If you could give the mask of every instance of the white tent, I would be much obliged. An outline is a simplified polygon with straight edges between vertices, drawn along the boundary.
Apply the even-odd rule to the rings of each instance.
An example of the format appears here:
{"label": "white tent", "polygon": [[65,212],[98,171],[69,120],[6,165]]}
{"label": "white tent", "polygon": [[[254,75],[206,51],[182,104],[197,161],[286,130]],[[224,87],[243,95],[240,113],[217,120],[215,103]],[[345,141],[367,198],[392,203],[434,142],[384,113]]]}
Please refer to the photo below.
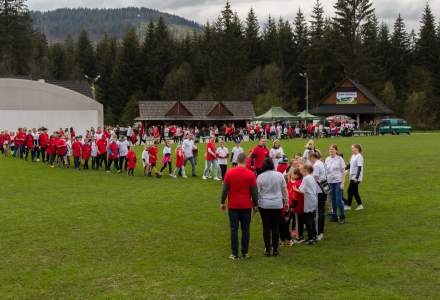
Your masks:
{"label": "white tent", "polygon": [[47,83],[43,81],[38,81],[19,79],[0,78],[0,130],[5,129],[15,131],[18,127],[34,128],[45,127],[52,131],[62,128],[73,127],[78,134],[84,134],[87,129],[103,125],[103,105],[81,93],[56,85]]}

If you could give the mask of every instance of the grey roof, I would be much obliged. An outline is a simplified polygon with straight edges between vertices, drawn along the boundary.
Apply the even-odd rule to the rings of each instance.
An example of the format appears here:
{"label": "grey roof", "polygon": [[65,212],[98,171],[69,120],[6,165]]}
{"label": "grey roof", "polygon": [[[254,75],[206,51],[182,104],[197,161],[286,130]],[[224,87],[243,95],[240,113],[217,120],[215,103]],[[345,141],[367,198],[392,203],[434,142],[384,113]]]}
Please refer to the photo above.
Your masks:
{"label": "grey roof", "polygon": [[46,80],[47,83],[52,84],[69,89],[76,92],[86,96],[90,98],[93,98],[93,93],[90,85],[87,81],[81,80]]}
{"label": "grey roof", "polygon": [[[371,92],[368,88],[361,84],[351,79],[347,78],[341,82],[348,80],[353,86],[367,97],[371,104],[340,105],[321,104],[315,108],[311,110],[312,113],[319,114],[375,114],[390,115],[394,112],[390,109]],[[337,90],[339,87],[339,85],[329,93],[330,94]]]}
{"label": "grey roof", "polygon": [[[165,116],[178,101],[143,101],[139,102],[139,110],[140,116],[135,120],[142,121],[162,121],[166,120],[173,121],[217,121],[240,120],[250,120],[255,117],[255,114],[252,102],[246,101],[226,101],[222,102],[216,101],[198,101],[181,101],[180,103],[188,109],[192,116]],[[208,116],[208,115],[218,103],[222,103],[234,116]]]}

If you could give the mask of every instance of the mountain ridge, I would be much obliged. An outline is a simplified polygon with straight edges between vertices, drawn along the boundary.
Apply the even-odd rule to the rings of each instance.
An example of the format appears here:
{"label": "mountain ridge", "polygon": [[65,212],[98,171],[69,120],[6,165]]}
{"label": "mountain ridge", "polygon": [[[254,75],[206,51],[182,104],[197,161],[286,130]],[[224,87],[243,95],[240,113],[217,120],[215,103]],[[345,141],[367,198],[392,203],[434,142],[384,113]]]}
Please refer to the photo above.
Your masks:
{"label": "mountain ridge", "polygon": [[95,42],[107,35],[121,39],[129,27],[135,27],[141,36],[150,21],[157,22],[161,16],[169,26],[170,32],[178,37],[195,31],[200,33],[202,26],[196,22],[176,15],[162,12],[158,10],[144,7],[126,7],[124,8],[62,8],[46,11],[31,11],[31,15],[34,29],[39,31],[45,34],[49,42],[61,42],[69,35],[76,38],[82,30],[86,30],[91,40]]}

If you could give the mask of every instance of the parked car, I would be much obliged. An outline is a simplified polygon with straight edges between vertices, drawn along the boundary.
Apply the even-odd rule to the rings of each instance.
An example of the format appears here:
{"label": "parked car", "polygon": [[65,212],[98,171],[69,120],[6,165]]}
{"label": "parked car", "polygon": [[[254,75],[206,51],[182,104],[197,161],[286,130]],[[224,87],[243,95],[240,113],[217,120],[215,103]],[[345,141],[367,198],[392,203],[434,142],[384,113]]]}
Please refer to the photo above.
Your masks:
{"label": "parked car", "polygon": [[380,121],[379,126],[379,134],[383,135],[386,134],[394,134],[392,135],[406,134],[410,135],[412,131],[412,128],[405,119],[384,119]]}

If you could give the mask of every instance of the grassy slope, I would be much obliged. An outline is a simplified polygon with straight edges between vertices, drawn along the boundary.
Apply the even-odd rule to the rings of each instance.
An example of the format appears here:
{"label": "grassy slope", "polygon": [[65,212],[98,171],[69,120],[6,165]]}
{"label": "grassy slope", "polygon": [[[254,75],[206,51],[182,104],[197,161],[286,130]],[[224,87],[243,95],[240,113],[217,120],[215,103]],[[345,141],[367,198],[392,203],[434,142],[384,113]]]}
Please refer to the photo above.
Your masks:
{"label": "grassy slope", "polygon": [[[229,248],[227,217],[218,211],[220,184],[193,179],[145,179],[139,175],[133,179],[122,175],[48,168],[40,164],[0,158],[0,298],[167,298],[303,298],[339,298],[343,299],[380,298],[392,299],[407,298],[440,298],[440,272],[439,239],[440,217],[439,202],[440,184],[439,134],[409,136],[322,140],[317,145],[324,150],[330,142],[337,142],[346,154],[354,141],[364,144],[366,161],[366,180],[361,189],[367,208],[364,212],[348,212],[347,225],[327,224],[326,240],[313,248],[302,246],[281,249],[281,256],[276,259],[262,257],[261,219],[257,216],[252,223],[251,261],[228,262]],[[304,141],[283,142],[284,149],[291,153],[302,151]]]}

